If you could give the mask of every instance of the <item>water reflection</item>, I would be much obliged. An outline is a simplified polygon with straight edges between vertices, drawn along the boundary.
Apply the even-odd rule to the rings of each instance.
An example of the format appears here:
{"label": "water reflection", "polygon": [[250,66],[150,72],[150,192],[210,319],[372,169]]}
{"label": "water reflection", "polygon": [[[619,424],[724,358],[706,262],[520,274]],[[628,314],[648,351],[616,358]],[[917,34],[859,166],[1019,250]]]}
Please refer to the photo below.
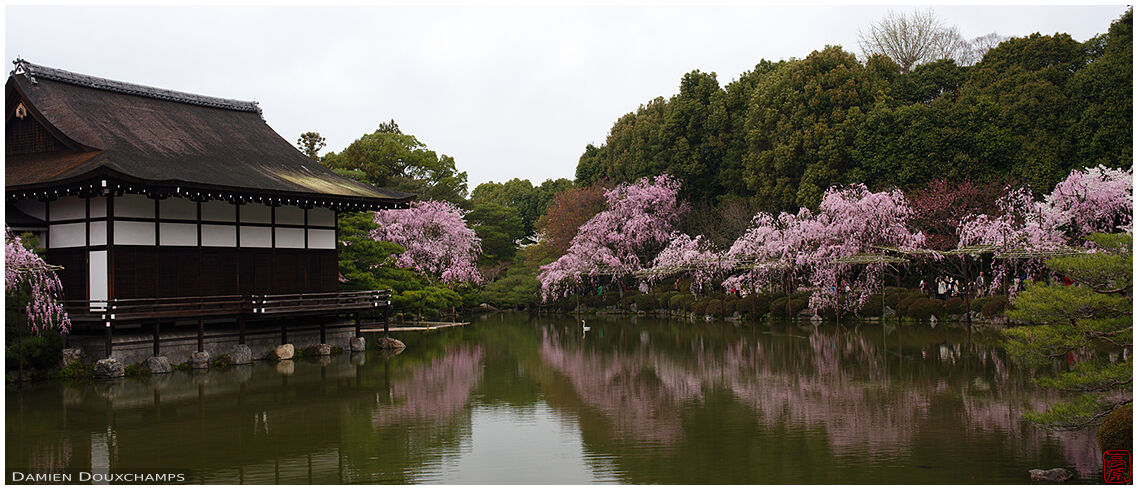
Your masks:
{"label": "water reflection", "polygon": [[248,366],[99,383],[36,383],[21,391],[8,390],[6,439],[8,479],[13,471],[183,471],[192,482],[217,483],[625,482],[632,483],[1026,483],[1028,469],[1066,466],[1092,481],[1099,476],[1096,442],[1091,432],[1048,434],[1024,424],[1019,414],[1055,402],[1057,395],[1030,384],[1030,375],[1008,363],[994,338],[945,329],[817,326],[694,324],[649,319],[593,321],[586,335],[572,319],[495,315],[467,327],[406,338],[409,348],[397,357],[381,356],[379,352]]}

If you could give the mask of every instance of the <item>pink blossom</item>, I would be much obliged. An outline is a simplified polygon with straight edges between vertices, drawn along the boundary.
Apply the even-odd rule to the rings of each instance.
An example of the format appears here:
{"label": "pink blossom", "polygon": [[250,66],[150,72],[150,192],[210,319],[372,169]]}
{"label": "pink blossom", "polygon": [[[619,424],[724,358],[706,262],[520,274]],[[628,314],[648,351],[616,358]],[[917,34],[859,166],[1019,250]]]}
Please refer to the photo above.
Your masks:
{"label": "pink blossom", "polygon": [[[1072,246],[1081,246],[1086,235],[1096,232],[1132,232],[1132,170],[1117,170],[1101,167],[1075,170],[1041,201],[1035,201],[1029,189],[1008,189],[1007,194],[997,201],[1000,214],[993,216],[982,214],[968,216],[961,220],[959,231],[959,247],[986,246],[999,255],[1014,252],[1047,252]],[[1042,260],[1029,257],[1009,263],[1009,259],[997,261],[989,288],[993,291],[1008,284],[1010,293],[1014,293],[1021,285],[1018,278],[1009,277],[1016,271],[1032,275],[1043,267]]]}
{"label": "pink blossom", "polygon": [[1074,171],[1063,181],[1059,183],[1045,199],[1043,205],[1044,212],[1056,227],[1069,229],[1078,239],[1095,232],[1132,231],[1133,185],[1132,169],[1120,170],[1099,166],[1081,171]]}
{"label": "pink blossom", "polygon": [[571,242],[567,253],[553,263],[543,266],[538,278],[542,286],[543,298],[547,299],[565,294],[571,285],[580,283],[584,276],[608,276],[614,280],[641,269],[653,252],[668,242],[674,223],[683,209],[677,199],[680,182],[667,174],[651,178],[642,178],[631,184],[622,184],[605,193],[607,208],[594,216],[580,227]]}
{"label": "pink blossom", "polygon": [[672,235],[670,242],[654,259],[647,275],[647,280],[656,281],[678,272],[684,272],[692,278],[691,288],[692,292],[697,292],[705,286],[710,285],[715,277],[725,270],[725,262],[719,253],[712,251],[710,246],[702,236],[692,238],[686,234],[678,233]]}
{"label": "pink blossom", "polygon": [[56,326],[62,334],[68,332],[71,324],[70,320],[63,306],[63,295],[61,282],[56,274],[43,259],[25,246],[19,237],[6,228],[5,267],[5,289],[8,294],[16,293],[27,285],[30,295],[25,311],[33,331],[37,335]]}
{"label": "pink blossom", "polygon": [[476,267],[477,256],[481,251],[480,240],[464,219],[464,212],[455,205],[447,202],[429,200],[413,202],[409,209],[395,209],[375,211],[375,222],[381,226],[372,232],[372,239],[398,244],[406,250],[397,256],[395,263],[397,267],[413,269],[445,283],[480,283],[482,278]]}
{"label": "pink blossom", "polygon": [[[725,288],[754,291],[757,285],[772,283],[789,288],[791,293],[796,284],[808,283],[814,286],[810,302],[811,308],[820,309],[841,306],[847,310],[857,309],[881,281],[885,267],[883,263],[855,264],[841,263],[839,259],[859,254],[880,253],[880,246],[912,248],[924,245],[924,235],[912,229],[908,222],[913,214],[903,194],[898,190],[872,193],[861,183],[844,188],[831,188],[824,194],[817,215],[804,208],[796,214],[782,213],[776,218],[766,213],[759,213],[754,219],[754,226],[735,242],[726,255],[748,270],[728,278],[723,283]],[[850,294],[841,295],[848,285]]]}

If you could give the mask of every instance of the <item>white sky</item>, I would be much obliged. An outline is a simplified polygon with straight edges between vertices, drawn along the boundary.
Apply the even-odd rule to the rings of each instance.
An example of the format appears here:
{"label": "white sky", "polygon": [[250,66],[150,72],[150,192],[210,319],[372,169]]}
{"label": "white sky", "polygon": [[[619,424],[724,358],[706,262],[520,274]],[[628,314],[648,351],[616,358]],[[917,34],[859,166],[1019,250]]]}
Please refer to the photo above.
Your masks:
{"label": "white sky", "polygon": [[[102,77],[213,96],[258,101],[270,126],[292,143],[304,131],[317,131],[327,138],[326,150],[338,151],[390,118],[433,150],[453,156],[460,171],[468,171],[470,191],[480,182],[527,178],[537,184],[546,178],[573,177],[578,158],[587,143],[602,144],[614,120],[654,97],[674,95],[683,74],[694,69],[717,73],[722,86],[763,59],[801,58],[830,43],[857,53],[857,30],[904,6],[644,6],[484,7],[367,5],[339,7],[200,6],[182,7],[9,6],[5,8],[5,59],[10,62],[20,55],[31,62]],[[938,15],[968,38],[994,32],[1004,35],[1067,32],[1080,42],[1107,30],[1110,22],[1126,11],[1124,6],[934,6]]]}

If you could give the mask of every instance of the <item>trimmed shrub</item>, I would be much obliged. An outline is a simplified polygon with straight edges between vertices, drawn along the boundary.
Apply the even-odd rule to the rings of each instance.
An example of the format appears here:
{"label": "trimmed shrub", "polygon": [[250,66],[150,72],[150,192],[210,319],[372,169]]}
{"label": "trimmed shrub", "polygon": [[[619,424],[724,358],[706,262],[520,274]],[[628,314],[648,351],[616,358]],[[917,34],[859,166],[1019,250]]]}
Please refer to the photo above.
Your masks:
{"label": "trimmed shrub", "polygon": [[[788,296],[783,296],[773,300],[770,304],[770,314],[777,318],[787,318],[787,306]],[[808,295],[804,297],[798,297],[799,293],[789,297],[791,311],[790,313],[792,317],[808,306]]]}
{"label": "trimmed shrub", "polygon": [[724,315],[723,301],[718,299],[713,299],[708,301],[705,313],[706,315],[718,317],[723,317]]}
{"label": "trimmed shrub", "polygon": [[1132,418],[1133,404],[1127,404],[1118,407],[1107,416],[1097,431],[1097,437],[1101,450],[1132,450]]}
{"label": "trimmed shrub", "polygon": [[621,295],[619,291],[615,289],[618,286],[613,286],[614,289],[608,291],[603,294],[602,299],[602,306],[609,306],[618,305],[621,300]]}
{"label": "trimmed shrub", "polygon": [[662,308],[668,308],[672,297],[673,298],[681,293],[669,290],[659,294],[655,296],[658,306]]}
{"label": "trimmed shrub", "polygon": [[681,297],[681,301],[680,303],[681,309],[687,311],[691,311],[692,304],[697,300],[693,295],[689,294],[683,294]]}
{"label": "trimmed shrub", "polygon": [[700,299],[702,300],[695,301],[691,304],[690,311],[698,315],[702,315],[706,314],[708,300],[704,299]]}
{"label": "trimmed shrub", "polygon": [[738,303],[742,300],[736,299],[728,299],[723,302],[723,313],[724,317],[730,317],[734,316],[738,310]]}
{"label": "trimmed shrub", "polygon": [[879,294],[874,294],[869,296],[865,302],[861,305],[861,309],[856,314],[861,317],[880,317],[882,314],[882,296]]}
{"label": "trimmed shrub", "polygon": [[983,306],[989,302],[990,298],[988,297],[979,297],[973,299],[970,303],[970,307],[971,311],[978,313],[982,311]]}
{"label": "trimmed shrub", "polygon": [[604,305],[604,297],[597,295],[589,295],[583,297],[581,302],[582,306],[586,306],[592,308],[598,308]]}
{"label": "trimmed shrub", "polygon": [[[753,308],[753,312],[756,318],[763,316],[770,312],[770,305],[774,295],[766,294],[759,294],[754,296],[754,306],[749,305],[747,306]],[[752,303],[751,299],[749,296],[745,301],[748,303]]]}
{"label": "trimmed shrub", "polygon": [[1003,313],[1007,306],[1007,297],[1003,295],[998,295],[989,297],[988,300],[981,309],[981,314],[986,317],[991,317]]}
{"label": "trimmed shrub", "polygon": [[779,318],[786,318],[787,316],[786,312],[788,297],[782,296],[774,299],[769,305],[770,309],[769,312],[772,317]]}
{"label": "trimmed shrub", "polygon": [[900,302],[898,314],[908,317],[914,317],[911,313],[912,305],[916,302],[922,299],[926,299],[928,298],[922,295],[916,296],[902,296]]}
{"label": "trimmed shrub", "polygon": [[631,308],[634,303],[636,303],[636,296],[629,295],[619,301],[619,304],[622,308],[627,310]]}
{"label": "trimmed shrub", "polygon": [[960,314],[965,313],[964,303],[963,299],[956,297],[952,297],[945,300],[944,305],[945,310],[947,314]]}
{"label": "trimmed shrub", "polygon": [[939,319],[945,318],[945,309],[943,300],[924,298],[920,298],[915,300],[910,304],[908,316],[920,320],[927,320],[931,316],[935,315]]}
{"label": "trimmed shrub", "polygon": [[657,302],[655,298],[651,295],[647,294],[640,294],[635,297],[635,302],[637,305],[638,310],[645,311],[655,310],[657,307]]}
{"label": "trimmed shrub", "polygon": [[684,298],[684,294],[677,294],[671,296],[668,301],[667,305],[669,310],[677,310],[682,309],[682,302]]}

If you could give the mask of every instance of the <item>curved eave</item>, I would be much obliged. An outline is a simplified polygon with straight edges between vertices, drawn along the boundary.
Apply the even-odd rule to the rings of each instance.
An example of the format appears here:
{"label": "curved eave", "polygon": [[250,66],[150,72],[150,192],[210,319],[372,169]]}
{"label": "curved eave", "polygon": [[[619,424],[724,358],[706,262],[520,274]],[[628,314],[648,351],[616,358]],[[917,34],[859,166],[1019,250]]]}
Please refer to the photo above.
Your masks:
{"label": "curved eave", "polygon": [[135,178],[107,168],[100,169],[73,177],[45,183],[6,186],[7,199],[29,199],[50,200],[69,195],[89,196],[108,192],[120,195],[125,193],[144,194],[159,198],[182,197],[194,200],[222,200],[238,203],[250,203],[255,202],[273,205],[297,205],[303,207],[323,207],[347,211],[363,211],[398,208],[406,208],[417,196],[411,195],[400,198],[381,198],[375,197],[280,191],[215,185],[210,185],[172,180],[160,181],[149,181]]}

